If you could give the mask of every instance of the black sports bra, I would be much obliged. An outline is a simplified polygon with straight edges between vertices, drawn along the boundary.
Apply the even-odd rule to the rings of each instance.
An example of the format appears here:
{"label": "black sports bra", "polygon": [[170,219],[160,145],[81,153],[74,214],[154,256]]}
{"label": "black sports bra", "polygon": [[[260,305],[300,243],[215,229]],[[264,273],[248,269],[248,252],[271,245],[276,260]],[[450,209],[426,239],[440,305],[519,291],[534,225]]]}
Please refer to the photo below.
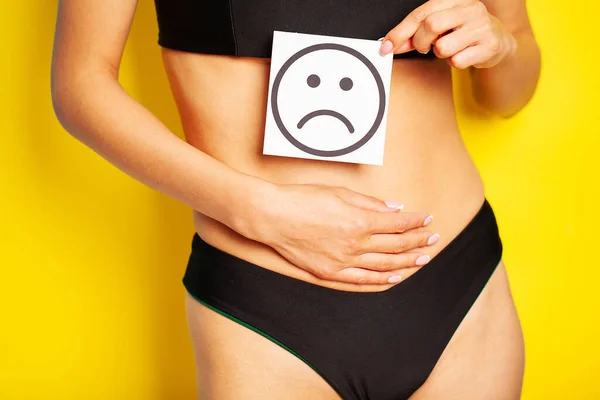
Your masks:
{"label": "black sports bra", "polygon": [[[270,58],[274,30],[337,36],[375,40],[383,36],[406,17],[414,9],[425,2],[425,0],[155,0],[159,31],[158,44],[163,47],[189,52],[238,56]],[[432,51],[425,55],[416,51],[393,56],[398,58],[435,57]]]}

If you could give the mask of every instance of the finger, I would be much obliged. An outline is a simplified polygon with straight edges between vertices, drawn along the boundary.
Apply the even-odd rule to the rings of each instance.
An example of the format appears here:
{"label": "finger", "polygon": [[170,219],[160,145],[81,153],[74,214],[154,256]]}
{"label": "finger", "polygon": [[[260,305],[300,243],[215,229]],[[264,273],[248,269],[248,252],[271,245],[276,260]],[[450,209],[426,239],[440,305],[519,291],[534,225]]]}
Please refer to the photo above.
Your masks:
{"label": "finger", "polygon": [[409,39],[399,46],[398,47],[395,52],[397,54],[399,54],[415,50],[412,40],[412,38],[409,38]]}
{"label": "finger", "polygon": [[[391,49],[394,53],[410,38],[414,35],[421,24],[429,15],[435,12],[454,7],[454,6],[465,3],[471,0],[430,0],[412,11],[406,18],[390,31],[388,33],[382,42],[382,48],[386,45],[386,41],[391,41],[392,45]],[[386,54],[388,52],[382,52],[382,54]]]}
{"label": "finger", "polygon": [[412,38],[413,45],[416,50],[424,54],[429,52],[432,46],[440,36],[447,32],[460,27],[466,22],[469,12],[466,7],[458,6],[452,8],[432,13],[423,21]]}
{"label": "finger", "polygon": [[350,190],[350,189],[343,188],[338,193],[343,200],[350,204],[363,209],[380,212],[395,212],[404,208],[404,205],[395,201],[384,201],[372,196],[367,195]]}
{"label": "finger", "polygon": [[335,278],[330,279],[330,280],[361,285],[365,285],[374,284],[379,285],[400,282],[402,276],[394,272],[378,272],[366,269],[353,267],[351,268],[346,268],[336,273]]}
{"label": "finger", "polygon": [[389,214],[373,213],[370,217],[367,227],[368,233],[372,234],[381,233],[401,233],[413,229],[426,226],[433,220],[433,216],[423,213],[406,213]]}
{"label": "finger", "polygon": [[372,235],[364,245],[362,253],[400,253],[435,244],[440,238],[439,234],[432,234],[431,232],[409,231],[402,234],[378,234]]}
{"label": "finger", "polygon": [[439,58],[448,58],[452,57],[461,51],[473,45],[476,41],[474,38],[472,29],[465,28],[461,28],[441,37],[437,39],[433,46],[434,54]]}
{"label": "finger", "polygon": [[459,52],[450,58],[448,60],[449,64],[455,68],[460,69],[465,69],[469,67],[473,66],[477,64],[484,63],[490,59],[493,53],[486,47],[482,45],[476,45],[467,48]]}
{"label": "finger", "polygon": [[380,272],[384,272],[399,269],[425,265],[430,261],[430,256],[417,252],[404,252],[402,253],[394,254],[370,253],[362,254],[356,258],[356,267],[357,267]]}

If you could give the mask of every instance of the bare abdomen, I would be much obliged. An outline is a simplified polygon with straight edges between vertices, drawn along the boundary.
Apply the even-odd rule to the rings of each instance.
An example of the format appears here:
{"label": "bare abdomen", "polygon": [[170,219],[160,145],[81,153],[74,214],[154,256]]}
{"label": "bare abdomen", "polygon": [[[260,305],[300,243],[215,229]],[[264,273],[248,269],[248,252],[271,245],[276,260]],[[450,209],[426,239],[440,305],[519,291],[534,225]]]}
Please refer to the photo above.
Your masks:
{"label": "bare abdomen", "polygon": [[[240,171],[277,183],[314,183],[345,187],[386,200],[393,200],[405,204],[405,211],[421,211],[431,213],[435,221],[427,229],[441,235],[439,243],[423,250],[433,257],[462,230],[483,203],[484,193],[480,177],[461,139],[455,118],[450,71],[445,63],[439,60],[394,60],[386,136],[384,166],[379,166],[268,156],[262,154],[269,71],[268,60],[187,54],[164,49],[164,60],[188,142],[211,156]],[[317,284],[343,290],[359,290],[355,285],[324,281],[294,266],[269,247],[247,239],[214,220],[195,212],[194,221],[199,235],[208,243],[233,255],[269,269]],[[370,291],[384,290],[391,285],[360,287]],[[402,270],[402,276],[406,278],[421,266]]]}

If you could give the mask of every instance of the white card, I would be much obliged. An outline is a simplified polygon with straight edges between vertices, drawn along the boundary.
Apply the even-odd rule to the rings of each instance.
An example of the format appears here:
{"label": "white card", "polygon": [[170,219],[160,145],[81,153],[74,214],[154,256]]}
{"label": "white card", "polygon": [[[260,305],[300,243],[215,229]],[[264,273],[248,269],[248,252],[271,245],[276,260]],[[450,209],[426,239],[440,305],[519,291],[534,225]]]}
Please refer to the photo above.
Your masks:
{"label": "white card", "polygon": [[381,42],[374,40],[368,40],[274,31],[263,154],[356,163],[382,165],[383,161],[389,92],[393,58],[392,53],[382,57],[378,52]]}

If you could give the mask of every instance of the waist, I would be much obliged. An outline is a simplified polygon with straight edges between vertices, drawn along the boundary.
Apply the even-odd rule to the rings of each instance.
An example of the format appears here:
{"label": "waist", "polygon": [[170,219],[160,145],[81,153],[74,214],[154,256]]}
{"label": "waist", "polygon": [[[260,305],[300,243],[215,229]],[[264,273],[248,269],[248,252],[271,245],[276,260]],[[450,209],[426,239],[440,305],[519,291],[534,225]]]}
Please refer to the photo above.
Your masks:
{"label": "waist", "polygon": [[[481,206],[485,196],[481,179],[461,139],[455,117],[450,74],[446,66],[434,61],[395,61],[392,75],[383,166],[269,156],[262,155],[268,84],[268,62],[239,59],[229,61],[224,57],[185,55],[185,59],[177,61],[177,56],[166,58],[169,76],[181,116],[187,141],[209,155],[242,172],[276,183],[307,183],[341,186],[385,200],[391,200],[405,204],[405,210],[429,212],[436,218],[427,229],[441,235],[440,242],[424,251],[433,257],[460,232]],[[353,285],[323,281],[294,266],[269,247],[245,238],[216,221],[195,212],[194,219],[197,232],[206,242],[226,252],[266,268],[320,285],[353,291]],[[402,270],[402,277],[408,277],[422,267]],[[384,290],[385,285],[364,290]]]}
{"label": "waist", "polygon": [[[384,200],[391,200],[405,205],[405,211],[427,212],[435,217],[425,230],[441,235],[439,241],[434,245],[418,250],[433,258],[455,238],[479,210],[484,200],[484,187],[478,172],[465,150],[453,150],[450,146],[446,153],[435,151],[410,156],[412,163],[396,155],[402,151],[390,152],[398,158],[387,156],[383,166],[361,165],[309,160],[290,159],[282,157],[267,157],[247,151],[248,163],[235,162],[236,167],[244,172],[272,182],[284,183],[308,183],[341,186]],[[295,266],[269,246],[246,238],[217,221],[194,211],[194,225],[199,236],[210,245],[234,256],[267,269],[321,286],[350,291],[380,291],[388,289],[391,285],[367,285],[359,287],[351,284],[323,280]],[[424,267],[416,266],[396,271],[405,279]]]}

